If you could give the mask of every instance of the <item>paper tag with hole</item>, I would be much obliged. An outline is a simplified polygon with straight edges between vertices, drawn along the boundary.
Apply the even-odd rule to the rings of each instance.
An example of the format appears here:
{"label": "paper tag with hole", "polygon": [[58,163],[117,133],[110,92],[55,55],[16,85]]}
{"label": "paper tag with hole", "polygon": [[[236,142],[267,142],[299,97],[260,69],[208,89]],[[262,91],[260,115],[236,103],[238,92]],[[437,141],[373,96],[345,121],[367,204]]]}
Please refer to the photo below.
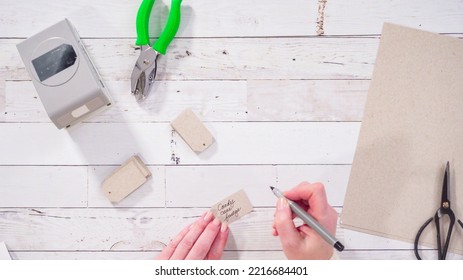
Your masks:
{"label": "paper tag with hole", "polygon": [[183,139],[190,147],[194,151],[198,153],[203,151],[209,147],[213,142],[213,136],[191,109],[185,109],[176,119],[171,122],[171,126],[178,132]]}

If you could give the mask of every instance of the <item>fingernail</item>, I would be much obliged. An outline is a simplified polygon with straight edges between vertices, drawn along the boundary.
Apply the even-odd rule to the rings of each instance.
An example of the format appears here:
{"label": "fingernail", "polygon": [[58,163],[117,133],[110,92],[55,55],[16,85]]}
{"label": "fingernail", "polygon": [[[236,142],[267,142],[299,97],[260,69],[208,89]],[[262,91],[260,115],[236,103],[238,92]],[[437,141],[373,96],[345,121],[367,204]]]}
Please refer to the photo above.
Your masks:
{"label": "fingernail", "polygon": [[227,230],[228,226],[229,225],[225,222],[223,222],[221,226],[221,232],[225,232]]}
{"label": "fingernail", "polygon": [[218,226],[220,225],[221,221],[217,218],[215,218],[212,223],[213,225]]}
{"label": "fingernail", "polygon": [[286,199],[284,198],[279,198],[277,206],[277,209],[280,210],[286,209],[288,207],[288,203]]}
{"label": "fingernail", "polygon": [[210,211],[208,211],[204,217],[205,222],[206,221],[210,221],[212,216],[212,212]]}

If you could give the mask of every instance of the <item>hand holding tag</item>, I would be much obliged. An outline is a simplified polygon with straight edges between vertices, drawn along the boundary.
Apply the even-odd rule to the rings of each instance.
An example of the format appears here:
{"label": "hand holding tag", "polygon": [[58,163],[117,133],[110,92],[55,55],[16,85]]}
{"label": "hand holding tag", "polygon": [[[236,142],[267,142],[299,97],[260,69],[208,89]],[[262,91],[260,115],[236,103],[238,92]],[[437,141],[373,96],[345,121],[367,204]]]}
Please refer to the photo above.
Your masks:
{"label": "hand holding tag", "polygon": [[228,238],[229,231],[226,223],[221,223],[220,220],[214,217],[211,211],[207,211],[194,223],[183,229],[167,246],[156,258],[159,260],[177,260],[181,259],[200,260],[206,259],[217,260],[221,258]]}

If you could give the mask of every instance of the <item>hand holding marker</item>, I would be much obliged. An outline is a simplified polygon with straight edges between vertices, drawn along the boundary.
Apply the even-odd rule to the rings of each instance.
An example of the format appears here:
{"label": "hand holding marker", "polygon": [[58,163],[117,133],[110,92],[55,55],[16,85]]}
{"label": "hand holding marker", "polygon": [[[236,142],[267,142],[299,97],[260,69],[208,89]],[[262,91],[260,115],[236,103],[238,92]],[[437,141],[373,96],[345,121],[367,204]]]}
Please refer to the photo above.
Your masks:
{"label": "hand holding marker", "polygon": [[[338,240],[329,233],[329,231],[318,222],[306,211],[295,202],[285,197],[281,191],[274,187],[270,187],[273,193],[282,201],[287,201],[287,206],[289,206],[293,213],[303,220],[305,224],[306,224],[329,244],[339,251],[343,251],[344,247]],[[320,193],[317,194],[317,192],[314,188],[315,184],[311,185],[307,183],[303,183],[287,193],[294,199],[300,199],[315,200],[314,197],[317,197],[319,201],[313,201],[313,203],[318,202],[317,208],[323,208],[322,205],[329,207],[331,211],[325,210],[328,212],[327,216],[332,216],[336,214],[333,208],[327,204],[323,186],[320,189]],[[335,228],[335,221],[327,224],[331,225],[333,233]],[[335,217],[329,217],[328,220],[335,220]],[[281,243],[285,243],[283,239]],[[302,196],[308,196],[306,197],[300,197]]]}

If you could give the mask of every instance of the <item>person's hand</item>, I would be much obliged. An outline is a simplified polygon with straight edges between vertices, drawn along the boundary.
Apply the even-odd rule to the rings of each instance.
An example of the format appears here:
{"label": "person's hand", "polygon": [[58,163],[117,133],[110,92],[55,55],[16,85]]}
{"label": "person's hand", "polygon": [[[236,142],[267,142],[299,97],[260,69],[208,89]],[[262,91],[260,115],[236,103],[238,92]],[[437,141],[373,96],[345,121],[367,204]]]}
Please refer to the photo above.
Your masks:
{"label": "person's hand", "polygon": [[[323,238],[306,224],[296,227],[293,221],[295,216],[292,212],[286,199],[280,198],[277,203],[274,220],[273,231],[273,236],[279,236],[284,252],[288,259],[330,259],[333,253],[333,247],[326,242]],[[328,204],[324,186],[320,183],[311,184],[303,182],[291,190],[284,192],[285,197],[296,202],[333,235],[335,237],[337,218],[337,212]]]}
{"label": "person's hand", "polygon": [[220,220],[214,217],[211,211],[208,211],[201,216],[198,220],[181,231],[164,249],[156,258],[158,260],[164,260],[173,259],[179,260],[186,259],[201,260],[206,259],[217,260],[221,258],[224,249],[228,238],[229,231],[226,223],[221,223]]}

